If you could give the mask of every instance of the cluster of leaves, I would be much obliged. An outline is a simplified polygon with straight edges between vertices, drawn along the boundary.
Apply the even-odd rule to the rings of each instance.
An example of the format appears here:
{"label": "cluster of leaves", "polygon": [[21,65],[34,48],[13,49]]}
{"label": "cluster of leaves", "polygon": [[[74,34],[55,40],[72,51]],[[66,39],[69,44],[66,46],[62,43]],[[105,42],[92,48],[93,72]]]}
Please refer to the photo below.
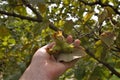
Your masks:
{"label": "cluster of leaves", "polygon": [[[119,80],[120,76],[120,1],[118,0],[0,0],[0,79],[9,80],[18,80],[21,75],[29,64],[30,61],[32,56],[37,49],[42,46],[52,41],[51,36],[54,32],[54,31],[61,30],[66,34],[70,34],[75,38],[79,38],[81,41],[81,45],[85,47],[88,55],[84,58],[80,59],[73,69],[68,70],[66,73],[59,78],[61,80],[66,79],[89,80]],[[54,25],[50,26],[51,21]]]}

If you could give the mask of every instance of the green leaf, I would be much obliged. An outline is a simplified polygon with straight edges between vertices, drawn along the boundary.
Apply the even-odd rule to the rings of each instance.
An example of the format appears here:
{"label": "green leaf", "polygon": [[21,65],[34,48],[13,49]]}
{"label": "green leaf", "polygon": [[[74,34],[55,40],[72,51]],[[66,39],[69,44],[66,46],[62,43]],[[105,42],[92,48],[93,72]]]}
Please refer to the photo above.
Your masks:
{"label": "green leaf", "polygon": [[104,68],[100,66],[96,66],[94,70],[90,76],[88,80],[106,80],[106,78],[107,78],[109,73],[108,72],[108,71],[104,69]]}
{"label": "green leaf", "polygon": [[64,32],[70,34],[70,33],[72,30],[74,26],[74,24],[72,20],[66,20],[63,28]]}
{"label": "green leaf", "polygon": [[101,54],[103,53],[103,49],[102,45],[96,48],[96,52],[95,53],[96,57],[100,58]]}
{"label": "green leaf", "polygon": [[104,8],[107,10],[108,14],[108,16],[106,17],[113,18],[113,16],[115,13],[113,9],[110,7],[108,6]]}
{"label": "green leaf", "polygon": [[100,1],[104,4],[108,2],[108,0],[102,0]]}
{"label": "green leaf", "polygon": [[85,76],[86,67],[82,65],[85,63],[81,64],[80,66],[80,63],[78,67],[77,65],[77,67],[74,71],[75,75],[75,78],[78,80],[82,80]]}
{"label": "green leaf", "polygon": [[69,4],[69,0],[63,0],[64,4],[67,5]]}
{"label": "green leaf", "polygon": [[44,15],[44,13],[45,13],[47,9],[46,5],[42,3],[38,3],[38,7],[41,14]]}
{"label": "green leaf", "polygon": [[118,76],[113,75],[109,80],[120,80],[120,78],[116,77]]}
{"label": "green leaf", "polygon": [[4,58],[4,54],[1,50],[0,52],[0,59],[3,59]]}
{"label": "green leaf", "polygon": [[103,25],[101,24],[107,19],[108,15],[108,12],[105,8],[103,12],[102,10],[102,12],[98,17],[99,25]]}
{"label": "green leaf", "polygon": [[15,44],[16,43],[15,39],[10,39],[9,38],[8,43]]}
{"label": "green leaf", "polygon": [[26,15],[27,13],[25,8],[20,6],[15,8],[15,12],[20,13],[18,14]]}
{"label": "green leaf", "polygon": [[[118,68],[119,70],[120,66],[120,61],[119,59],[116,63],[116,68]],[[120,56],[120,53],[117,53],[118,56]]]}
{"label": "green leaf", "polygon": [[120,32],[119,32],[115,42],[118,48],[120,48]]}
{"label": "green leaf", "polygon": [[7,28],[5,27],[7,26],[1,25],[0,26],[0,38],[1,38],[5,37],[9,35],[9,29]]}

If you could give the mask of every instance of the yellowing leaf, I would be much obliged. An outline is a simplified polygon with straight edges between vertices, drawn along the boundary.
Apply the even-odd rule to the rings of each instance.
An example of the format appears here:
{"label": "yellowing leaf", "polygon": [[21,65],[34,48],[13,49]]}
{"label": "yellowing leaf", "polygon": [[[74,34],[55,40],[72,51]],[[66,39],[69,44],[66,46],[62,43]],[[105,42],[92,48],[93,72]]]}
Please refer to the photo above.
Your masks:
{"label": "yellowing leaf", "polygon": [[103,52],[104,49],[103,46],[99,46],[95,48],[97,49],[96,50],[95,55],[96,57],[100,57]]}
{"label": "yellowing leaf", "polygon": [[2,44],[3,46],[7,46],[8,44],[7,40],[6,42],[5,40]]}
{"label": "yellowing leaf", "polygon": [[53,39],[56,41],[60,40],[58,41],[64,41],[64,37],[62,33],[62,31],[57,31],[57,32],[53,34]]}
{"label": "yellowing leaf", "polygon": [[102,42],[103,41],[100,40],[96,41],[94,48],[98,48],[96,47],[101,46]]}
{"label": "yellowing leaf", "polygon": [[114,43],[114,41],[116,37],[114,33],[109,31],[105,31],[107,32],[103,32],[100,36],[100,38],[108,47],[112,47],[112,46]]}
{"label": "yellowing leaf", "polygon": [[99,40],[94,44],[96,45],[100,45],[102,43],[101,40]]}
{"label": "yellowing leaf", "polygon": [[60,27],[64,25],[65,23],[65,21],[61,20],[59,20],[58,24]]}
{"label": "yellowing leaf", "polygon": [[84,17],[83,19],[84,21],[83,25],[84,24],[93,16],[94,12],[88,12]]}
{"label": "yellowing leaf", "polygon": [[43,14],[46,12],[46,8],[47,9],[45,4],[41,3],[39,3],[38,6],[40,13]]}

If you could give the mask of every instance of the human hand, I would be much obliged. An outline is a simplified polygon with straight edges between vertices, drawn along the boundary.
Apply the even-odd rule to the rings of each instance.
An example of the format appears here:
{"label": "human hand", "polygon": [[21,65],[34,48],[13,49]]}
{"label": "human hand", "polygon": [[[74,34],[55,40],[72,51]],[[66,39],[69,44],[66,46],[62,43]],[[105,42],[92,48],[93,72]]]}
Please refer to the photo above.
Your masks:
{"label": "human hand", "polygon": [[[57,78],[61,75],[69,68],[70,68],[76,63],[77,59],[74,60],[70,62],[60,62],[56,61],[56,60],[53,56],[48,54],[46,50],[46,49],[51,48],[56,44],[54,43],[52,43],[47,45],[45,46],[44,46],[36,51],[36,53],[34,54],[30,65],[23,75],[20,80],[53,80]],[[80,43],[80,41],[78,39],[74,40],[74,42],[73,41],[73,40],[72,36],[68,36],[66,40],[69,44],[70,43],[74,43],[75,46],[76,47],[78,47]]]}

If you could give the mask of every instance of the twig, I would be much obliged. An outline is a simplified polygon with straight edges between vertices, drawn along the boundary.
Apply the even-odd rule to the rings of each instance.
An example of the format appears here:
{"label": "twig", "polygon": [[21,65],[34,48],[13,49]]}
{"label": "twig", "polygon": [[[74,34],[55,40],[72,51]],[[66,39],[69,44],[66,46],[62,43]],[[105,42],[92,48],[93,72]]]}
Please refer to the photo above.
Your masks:
{"label": "twig", "polygon": [[72,28],[76,31],[77,35],[80,35],[80,32],[74,27]]}
{"label": "twig", "polygon": [[112,53],[114,54],[111,54],[120,59],[120,56],[116,54]]}
{"label": "twig", "polygon": [[50,28],[55,31],[59,31],[61,29],[58,29],[55,25],[54,27],[53,23],[51,23],[49,24],[49,28]]}
{"label": "twig", "polygon": [[79,38],[85,37],[85,36],[89,37],[94,34],[95,34],[95,32],[100,30],[102,28],[98,27],[99,25],[100,24],[96,23],[92,26],[96,27],[88,33],[79,35]]}
{"label": "twig", "polygon": [[24,16],[14,13],[10,13],[5,11],[1,11],[0,9],[0,14],[3,14],[8,16],[17,17],[21,19],[25,19],[30,21],[41,22],[42,22],[42,20],[30,17],[26,16]]}

